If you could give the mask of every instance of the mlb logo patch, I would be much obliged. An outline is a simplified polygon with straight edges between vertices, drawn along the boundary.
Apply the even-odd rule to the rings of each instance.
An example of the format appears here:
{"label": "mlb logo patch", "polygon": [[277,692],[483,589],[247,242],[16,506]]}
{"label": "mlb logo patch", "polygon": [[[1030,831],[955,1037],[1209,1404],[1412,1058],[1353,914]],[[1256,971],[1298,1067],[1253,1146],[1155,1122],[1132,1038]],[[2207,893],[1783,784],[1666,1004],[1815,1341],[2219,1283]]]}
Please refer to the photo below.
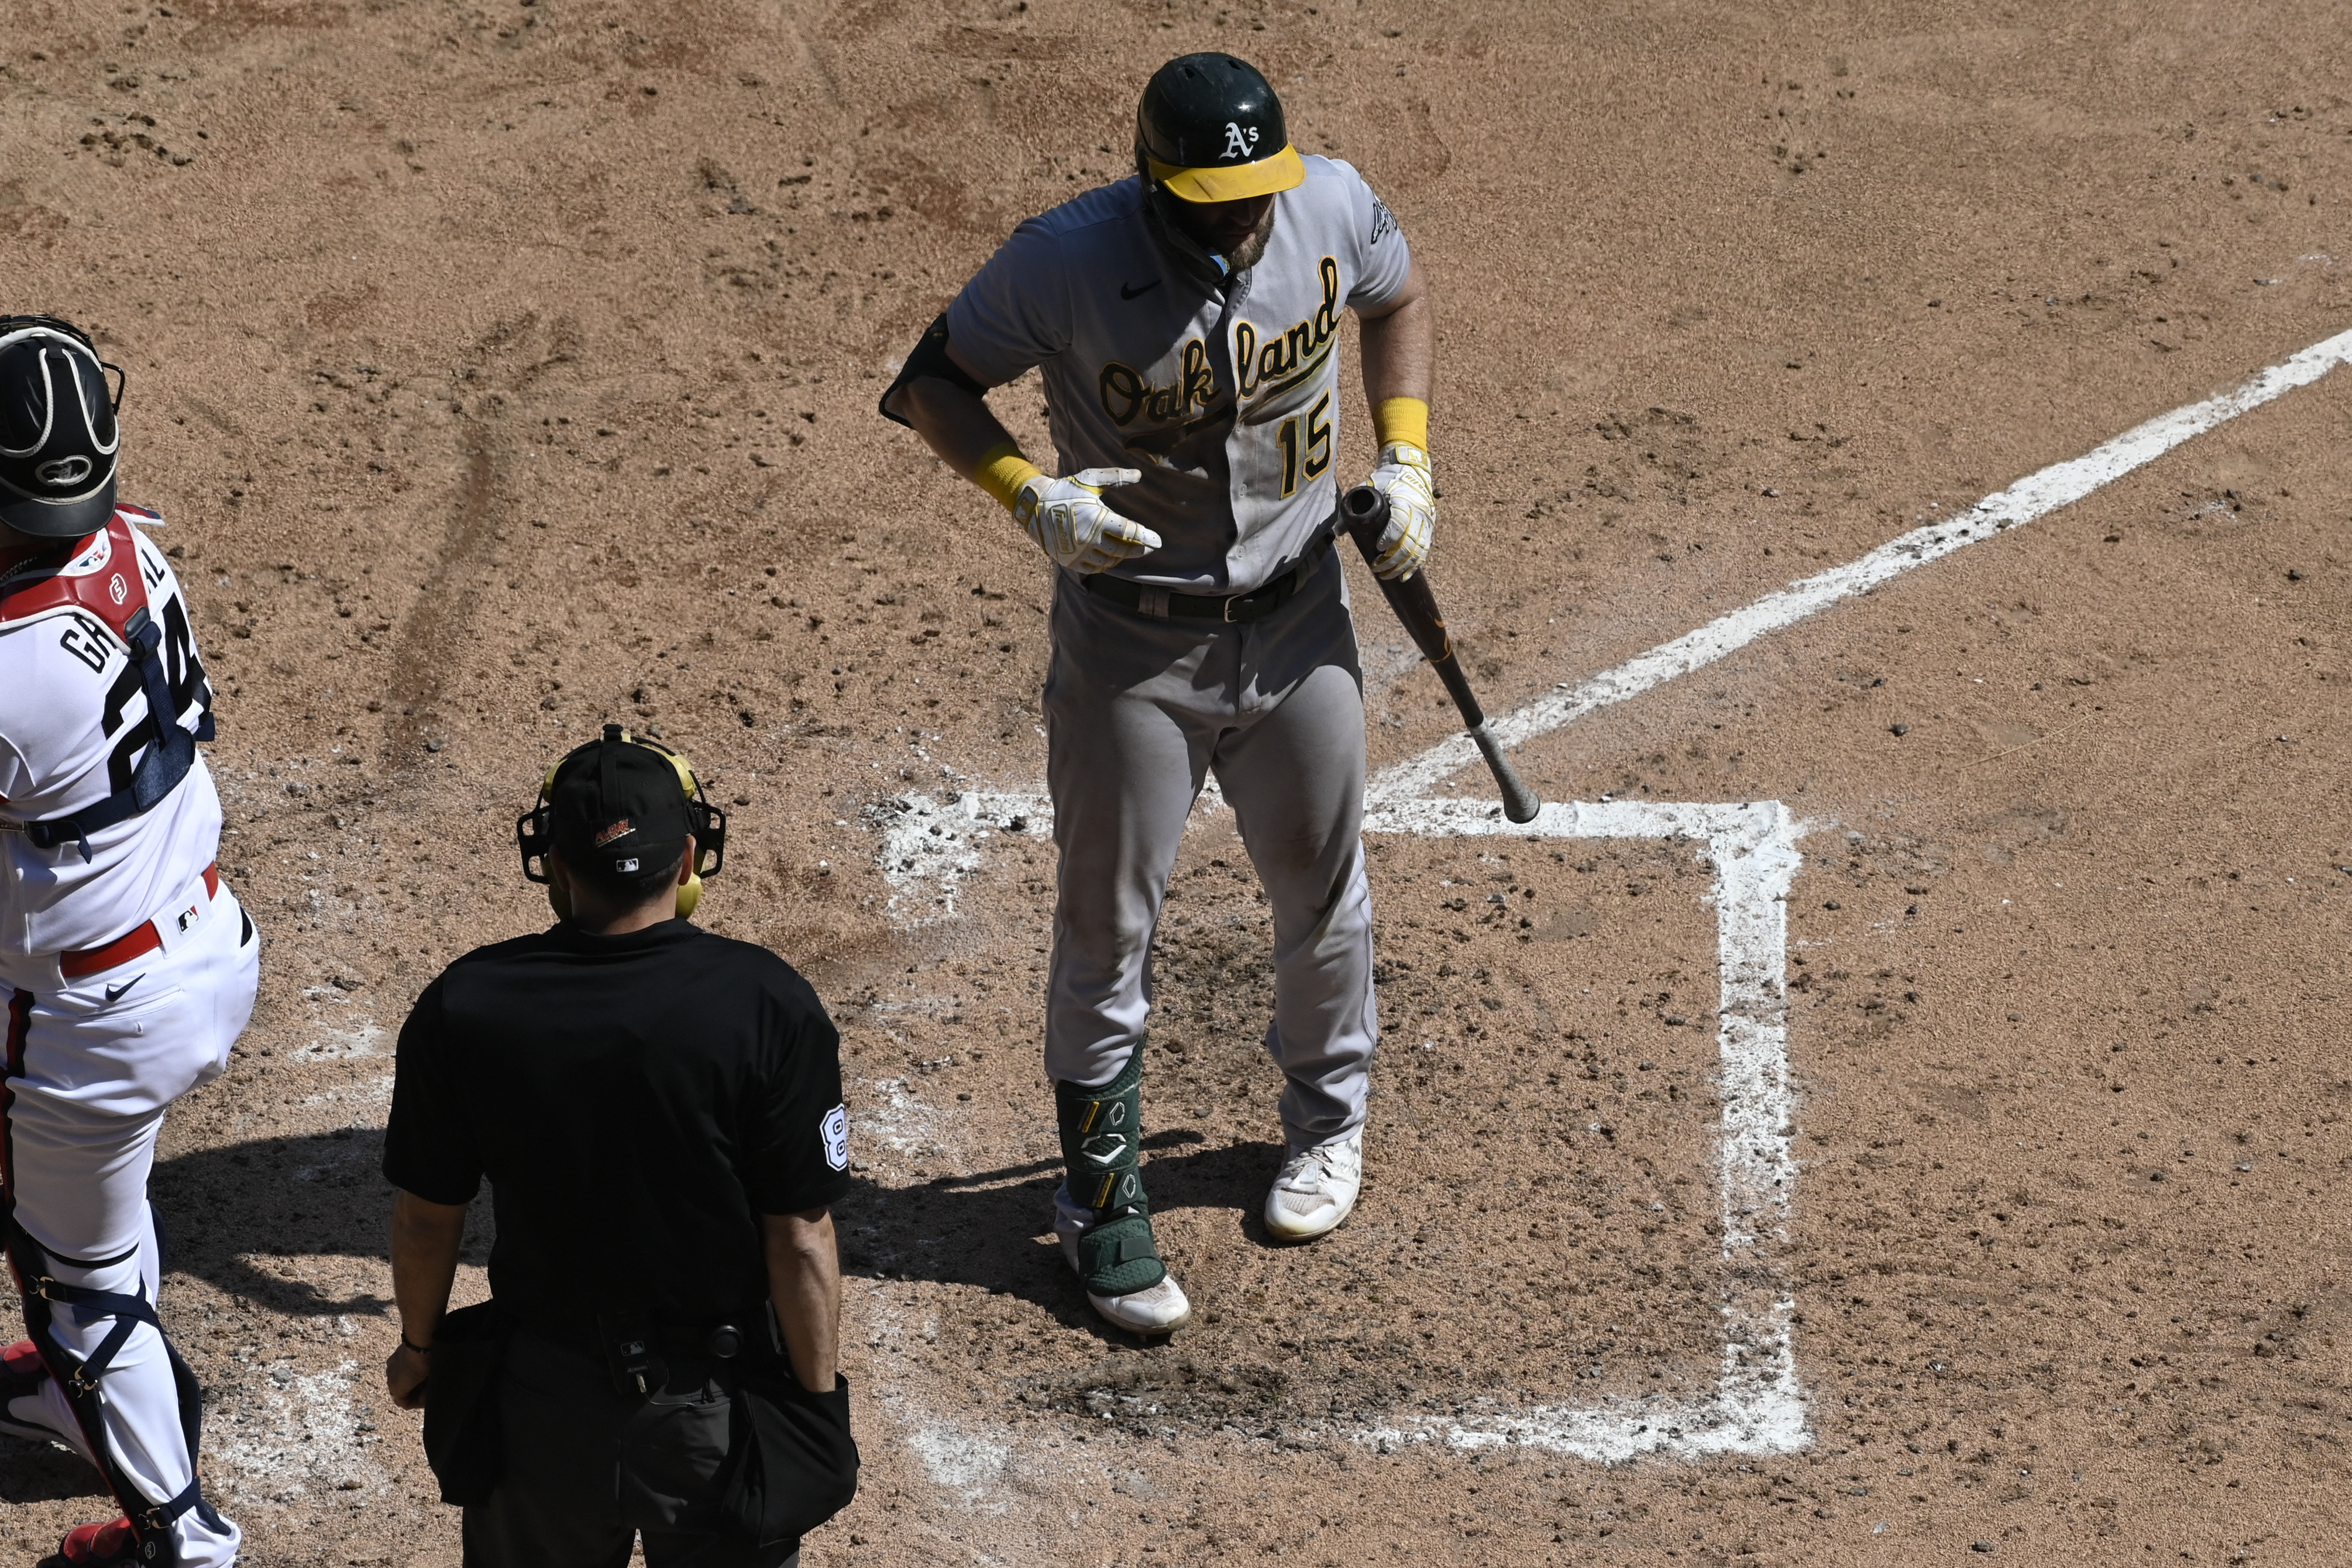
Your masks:
{"label": "mlb logo patch", "polygon": [[192,905],[177,916],[177,927],[180,932],[184,934],[202,920],[205,912],[201,905]]}

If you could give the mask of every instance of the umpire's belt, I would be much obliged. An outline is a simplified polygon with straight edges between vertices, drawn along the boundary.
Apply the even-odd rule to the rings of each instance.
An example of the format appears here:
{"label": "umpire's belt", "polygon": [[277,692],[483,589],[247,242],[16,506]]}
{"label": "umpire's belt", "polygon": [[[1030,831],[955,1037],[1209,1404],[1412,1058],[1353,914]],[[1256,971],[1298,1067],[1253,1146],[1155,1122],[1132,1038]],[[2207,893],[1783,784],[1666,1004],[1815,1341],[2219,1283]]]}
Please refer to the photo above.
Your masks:
{"label": "umpire's belt", "polygon": [[1234,623],[1250,622],[1276,612],[1305,586],[1316,564],[1332,542],[1331,533],[1323,530],[1293,567],[1248,594],[1228,596],[1185,595],[1098,573],[1081,578],[1087,592],[1129,609],[1157,617],[1201,619]]}

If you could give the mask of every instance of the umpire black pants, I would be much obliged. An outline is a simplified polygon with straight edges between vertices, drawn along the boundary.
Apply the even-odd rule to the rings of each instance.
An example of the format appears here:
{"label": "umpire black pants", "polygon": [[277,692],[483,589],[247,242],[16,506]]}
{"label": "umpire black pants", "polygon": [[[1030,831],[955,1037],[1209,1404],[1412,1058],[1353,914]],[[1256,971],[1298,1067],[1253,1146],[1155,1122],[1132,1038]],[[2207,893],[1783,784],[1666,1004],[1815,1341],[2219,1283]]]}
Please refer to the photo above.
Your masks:
{"label": "umpire black pants", "polygon": [[498,1396],[503,1426],[504,1471],[488,1502],[463,1510],[464,1568],[625,1568],[642,1524],[647,1568],[799,1568],[797,1542],[760,1548],[730,1531],[646,1525],[648,1517],[690,1520],[716,1508],[716,1478],[726,1455],[729,1400],[710,1363],[674,1365],[667,1385],[651,1400],[617,1394],[601,1361],[520,1331],[509,1344]]}

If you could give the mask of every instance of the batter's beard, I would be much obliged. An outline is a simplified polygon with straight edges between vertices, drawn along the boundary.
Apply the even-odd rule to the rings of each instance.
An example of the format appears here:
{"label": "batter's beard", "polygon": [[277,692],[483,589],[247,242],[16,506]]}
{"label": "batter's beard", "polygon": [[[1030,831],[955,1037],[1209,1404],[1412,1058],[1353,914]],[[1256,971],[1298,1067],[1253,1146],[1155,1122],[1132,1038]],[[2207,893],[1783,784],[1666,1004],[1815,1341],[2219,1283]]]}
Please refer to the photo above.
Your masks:
{"label": "batter's beard", "polygon": [[1269,205],[1261,222],[1246,239],[1225,258],[1233,272],[1237,273],[1248,270],[1261,260],[1268,246],[1275,225],[1278,204]]}

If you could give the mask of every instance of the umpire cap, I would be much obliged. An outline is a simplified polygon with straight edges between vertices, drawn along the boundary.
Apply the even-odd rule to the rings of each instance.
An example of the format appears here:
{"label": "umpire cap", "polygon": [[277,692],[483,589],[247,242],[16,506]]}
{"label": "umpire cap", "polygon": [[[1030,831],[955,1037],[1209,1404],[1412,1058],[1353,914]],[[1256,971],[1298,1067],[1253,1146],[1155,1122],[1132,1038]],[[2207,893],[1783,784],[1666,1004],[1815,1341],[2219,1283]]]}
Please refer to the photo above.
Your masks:
{"label": "umpire cap", "polygon": [[89,336],[62,320],[43,316],[0,316],[0,521],[24,534],[47,538],[77,539],[103,527],[115,507],[120,390],[110,396],[104,370],[120,368],[102,364]]}
{"label": "umpire cap", "polygon": [[570,864],[620,879],[676,866],[689,834],[700,826],[677,769],[666,753],[614,733],[572,752],[554,772],[545,798],[551,808],[550,828],[554,843]]}
{"label": "umpire cap", "polygon": [[1211,52],[1188,55],[1167,62],[1149,80],[1138,108],[1136,157],[1144,182],[1189,203],[1219,203],[1270,195],[1295,188],[1306,179],[1301,158],[1288,139],[1280,101],[1273,88],[1255,68],[1229,55]]}

